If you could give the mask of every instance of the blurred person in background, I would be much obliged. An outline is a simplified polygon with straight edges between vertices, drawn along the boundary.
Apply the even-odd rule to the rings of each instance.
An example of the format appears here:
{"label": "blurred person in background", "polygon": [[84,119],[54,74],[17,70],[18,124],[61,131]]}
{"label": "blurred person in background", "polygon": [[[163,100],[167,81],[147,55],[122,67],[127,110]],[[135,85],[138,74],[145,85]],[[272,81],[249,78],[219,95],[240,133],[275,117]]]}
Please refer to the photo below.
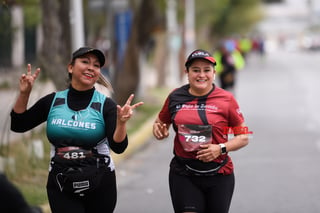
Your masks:
{"label": "blurred person in background", "polygon": [[244,35],[238,40],[238,47],[244,59],[246,60],[247,58],[248,53],[252,50],[252,46],[253,46],[251,39]]}
{"label": "blurred person in background", "polygon": [[[47,122],[46,130],[48,139],[51,144],[51,159],[47,184],[47,192],[50,206],[52,213],[68,213],[72,212],[85,213],[113,213],[117,198],[116,180],[114,164],[110,154],[111,150],[119,154],[126,150],[128,143],[126,124],[131,117],[134,109],[144,103],[141,102],[131,105],[134,95],[130,96],[124,106],[119,106],[110,98],[96,90],[94,85],[98,82],[107,83],[102,79],[101,68],[105,63],[105,56],[100,50],[88,47],[81,47],[73,53],[71,61],[67,67],[70,83],[69,87],[62,91],[54,92],[43,97],[27,110],[27,105],[33,85],[40,72],[40,67],[33,74],[30,63],[27,68],[27,73],[22,75],[20,79],[20,92],[11,113],[11,130],[18,132],[28,131],[42,123]],[[110,88],[109,84],[104,85]]]}
{"label": "blurred person in background", "polygon": [[237,71],[239,71],[244,68],[244,67],[246,63],[244,57],[243,57],[241,52],[238,50],[236,41],[232,39],[227,39],[227,40],[221,43],[218,47],[217,51],[215,51],[214,55],[218,63],[216,67],[216,71],[220,81],[220,86],[221,88],[229,91],[235,94],[235,88],[237,77]]}
{"label": "blurred person in background", "polygon": [[252,50],[256,52],[262,57],[265,55],[265,43],[264,39],[262,35],[259,35],[255,37],[252,42]]}
{"label": "blurred person in background", "polygon": [[219,75],[220,83],[221,88],[226,90],[233,91],[235,85],[236,77],[236,70],[235,61],[231,53],[235,49],[231,50],[229,49],[224,45],[222,45],[220,50],[221,52],[221,63],[222,69]]}
{"label": "blurred person in background", "polygon": [[3,213],[42,213],[42,211],[40,207],[32,207],[27,203],[22,194],[17,188],[17,187],[10,182],[4,174],[0,172],[0,187],[1,191],[0,196],[0,212]]}
{"label": "blurred person in background", "polygon": [[[233,194],[235,181],[233,163],[228,153],[232,151],[236,151],[248,144],[248,137],[245,131],[241,131],[245,126],[244,119],[237,102],[231,93],[220,88],[215,85],[214,81],[216,73],[215,69],[216,61],[209,52],[202,50],[195,50],[189,56],[185,64],[186,70],[185,70],[189,83],[173,90],[167,98],[153,125],[153,134],[157,140],[161,140],[168,137],[171,124],[175,133],[173,150],[174,156],[170,163],[169,182],[172,203],[175,213],[228,213]],[[233,138],[228,138],[228,128],[235,129],[239,129]]]}

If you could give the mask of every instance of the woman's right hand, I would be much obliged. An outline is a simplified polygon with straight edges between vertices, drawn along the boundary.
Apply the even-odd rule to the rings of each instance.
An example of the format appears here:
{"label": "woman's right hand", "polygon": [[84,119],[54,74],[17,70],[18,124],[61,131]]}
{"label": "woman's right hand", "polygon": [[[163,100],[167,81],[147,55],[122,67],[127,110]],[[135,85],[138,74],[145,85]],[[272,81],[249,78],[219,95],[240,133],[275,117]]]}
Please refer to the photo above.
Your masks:
{"label": "woman's right hand", "polygon": [[20,90],[20,94],[19,94],[15,104],[13,108],[13,111],[17,113],[22,113],[26,111],[30,94],[34,83],[38,76],[40,72],[40,68],[37,68],[33,74],[32,74],[31,70],[31,66],[29,63],[27,69],[27,74],[22,74],[20,78],[19,86]]}
{"label": "woman's right hand", "polygon": [[40,72],[40,68],[37,68],[33,74],[32,75],[31,68],[31,64],[28,64],[27,67],[27,74],[22,74],[20,78],[20,83],[19,85],[20,89],[20,93],[23,94],[30,94],[31,91],[34,83],[38,76]]}
{"label": "woman's right hand", "polygon": [[157,119],[154,124],[153,127],[153,135],[154,135],[156,139],[161,140],[168,137],[169,135],[169,130],[168,132],[169,126],[166,126],[168,125],[162,122],[158,119]]}

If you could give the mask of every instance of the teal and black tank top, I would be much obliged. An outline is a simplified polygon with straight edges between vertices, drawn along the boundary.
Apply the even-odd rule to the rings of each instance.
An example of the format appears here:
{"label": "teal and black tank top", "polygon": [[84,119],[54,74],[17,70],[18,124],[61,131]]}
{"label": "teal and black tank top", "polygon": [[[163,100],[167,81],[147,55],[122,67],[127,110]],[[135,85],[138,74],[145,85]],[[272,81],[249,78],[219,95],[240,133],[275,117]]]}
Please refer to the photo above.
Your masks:
{"label": "teal and black tank top", "polygon": [[64,90],[56,93],[50,109],[47,121],[47,136],[49,141],[56,147],[74,146],[78,146],[86,148],[91,148],[97,145],[98,143],[103,141],[106,136],[105,129],[105,124],[103,116],[103,106],[106,99],[106,96],[102,94],[95,90],[91,100],[87,108],[77,111],[73,110],[68,107],[67,100],[68,93],[69,89]]}

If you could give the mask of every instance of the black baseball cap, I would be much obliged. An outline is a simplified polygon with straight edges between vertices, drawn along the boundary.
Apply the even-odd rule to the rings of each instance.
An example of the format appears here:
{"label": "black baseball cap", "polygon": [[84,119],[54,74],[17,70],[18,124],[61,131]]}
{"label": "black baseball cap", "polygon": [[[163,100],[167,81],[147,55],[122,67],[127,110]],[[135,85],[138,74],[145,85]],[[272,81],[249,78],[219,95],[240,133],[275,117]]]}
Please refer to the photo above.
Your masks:
{"label": "black baseball cap", "polygon": [[185,66],[188,67],[189,67],[194,59],[204,59],[210,62],[214,65],[216,65],[216,61],[209,52],[206,51],[201,49],[196,49],[198,50],[194,50],[188,57],[186,63],[185,61]]}
{"label": "black baseball cap", "polygon": [[92,53],[97,56],[98,59],[100,63],[100,67],[102,67],[105,63],[105,57],[103,53],[103,52],[98,49],[93,48],[89,47],[82,47],[80,48],[74,52],[73,52],[72,56],[72,60],[76,60],[75,59],[80,57],[88,53]]}

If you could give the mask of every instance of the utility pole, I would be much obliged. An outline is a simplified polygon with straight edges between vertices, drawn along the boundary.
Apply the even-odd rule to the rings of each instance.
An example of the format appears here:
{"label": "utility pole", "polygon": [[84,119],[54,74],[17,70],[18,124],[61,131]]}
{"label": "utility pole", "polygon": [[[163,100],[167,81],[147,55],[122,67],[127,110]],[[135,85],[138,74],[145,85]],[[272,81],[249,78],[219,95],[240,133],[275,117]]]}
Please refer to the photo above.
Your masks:
{"label": "utility pole", "polygon": [[179,65],[179,51],[181,44],[181,39],[179,36],[178,26],[177,21],[176,8],[177,4],[176,0],[167,0],[168,5],[167,10],[167,31],[168,37],[167,42],[168,40],[167,49],[167,59],[168,63],[167,64],[168,66],[166,70],[167,70],[167,77],[166,82],[167,86],[171,87],[175,87],[176,85],[180,84],[180,77],[179,72],[180,74]]}
{"label": "utility pole", "polygon": [[12,20],[11,26],[14,31],[13,30],[12,46],[12,50],[11,59],[13,67],[17,67],[22,66],[25,60],[24,53],[25,50],[24,45],[24,27],[23,10],[22,6],[16,5],[14,5],[11,10]]}
{"label": "utility pole", "polygon": [[184,36],[186,49],[185,47],[186,54],[186,58],[195,48],[195,7],[194,0],[185,0],[185,34]]}
{"label": "utility pole", "polygon": [[71,0],[70,3],[70,12],[71,22],[70,20],[71,26],[71,34],[72,52],[80,47],[85,45],[84,31],[83,12],[83,5],[82,0]]}

